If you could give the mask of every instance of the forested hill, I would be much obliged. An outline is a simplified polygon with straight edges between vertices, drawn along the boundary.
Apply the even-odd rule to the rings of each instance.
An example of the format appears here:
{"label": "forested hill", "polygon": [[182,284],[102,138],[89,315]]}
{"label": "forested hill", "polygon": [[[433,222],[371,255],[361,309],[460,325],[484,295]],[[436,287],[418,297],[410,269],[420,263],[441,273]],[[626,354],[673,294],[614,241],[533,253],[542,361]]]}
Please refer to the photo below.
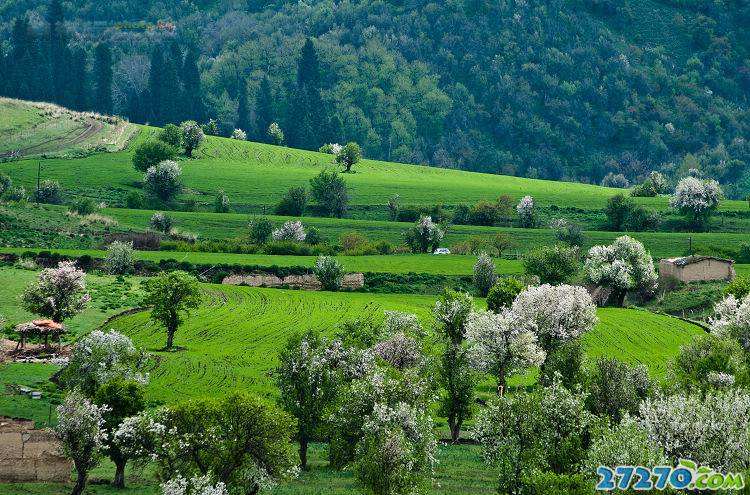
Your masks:
{"label": "forested hill", "polygon": [[0,0],[3,60],[0,92],[11,97],[53,100],[75,108],[123,114],[138,122],[161,124],[186,118],[216,119],[224,135],[239,127],[248,131],[251,139],[265,140],[268,123],[278,120],[290,146],[315,149],[325,142],[359,141],[368,157],[525,176],[600,183],[610,171],[637,182],[651,170],[661,170],[675,179],[693,169],[720,180],[729,196],[739,197],[750,192],[750,121],[747,110],[750,91],[749,33],[750,7],[746,0],[489,0],[411,1],[115,0],[71,0],[49,4],[49,0]]}

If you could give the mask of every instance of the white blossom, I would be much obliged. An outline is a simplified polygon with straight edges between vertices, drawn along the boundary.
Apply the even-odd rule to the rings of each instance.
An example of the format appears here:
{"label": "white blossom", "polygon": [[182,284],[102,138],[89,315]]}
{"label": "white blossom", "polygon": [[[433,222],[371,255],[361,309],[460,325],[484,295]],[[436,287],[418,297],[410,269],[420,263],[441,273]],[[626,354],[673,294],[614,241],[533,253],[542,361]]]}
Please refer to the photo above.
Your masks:
{"label": "white blossom", "polygon": [[64,454],[74,460],[77,465],[84,466],[87,470],[93,465],[95,456],[104,445],[107,439],[107,434],[104,428],[103,414],[110,409],[106,406],[98,406],[90,401],[78,390],[73,390],[66,397],[62,404],[57,408],[58,422],[54,430],[61,443],[62,450]]}
{"label": "white blossom", "polygon": [[51,318],[59,323],[85,309],[90,301],[90,295],[86,293],[85,272],[76,268],[74,261],[61,261],[56,268],[49,268],[42,270],[38,277],[37,281],[26,287],[22,296],[24,308],[34,313]]}
{"label": "white blossom", "polygon": [[689,459],[701,465],[709,466],[719,471],[729,471],[744,470],[750,468],[750,395],[747,391],[738,389],[710,391],[703,396],[699,394],[679,394],[646,399],[642,404],[640,409],[641,423],[648,433],[651,440],[663,448],[667,455],[674,461],[681,459]]}
{"label": "white blossom", "polygon": [[306,234],[302,222],[298,221],[286,221],[280,228],[273,230],[272,237],[274,241],[296,241],[301,242],[305,240]]}
{"label": "white blossom", "polygon": [[231,139],[239,140],[242,141],[246,141],[247,139],[247,134],[244,130],[240,129],[234,129],[233,133],[232,131]]}
{"label": "white blossom", "polygon": [[590,249],[584,265],[584,271],[588,280],[595,284],[610,287],[620,291],[627,291],[635,289],[653,290],[656,285],[657,277],[651,255],[646,251],[642,243],[628,236],[620,236],[609,246],[595,246]]}
{"label": "white blossom", "polygon": [[534,223],[535,219],[535,205],[534,201],[532,197],[527,195],[522,198],[517,205],[516,208],[519,218],[523,227],[532,227]]}
{"label": "white blossom", "polygon": [[416,367],[423,363],[424,359],[419,342],[413,338],[405,335],[402,331],[393,335],[387,340],[377,343],[373,348],[374,354],[396,368],[402,370],[406,368]]}
{"label": "white blossom", "polygon": [[708,383],[717,388],[734,386],[735,382],[735,377],[731,374],[723,372],[712,371],[708,373],[707,378]]}
{"label": "white blossom", "polygon": [[714,311],[716,315],[709,319],[711,332],[719,337],[725,337],[732,338],[738,341],[745,350],[750,350],[750,294],[739,301],[734,295],[730,295],[715,305]]}
{"label": "white blossom", "polygon": [[163,495],[227,495],[228,493],[223,482],[213,483],[210,475],[199,476],[195,476],[190,479],[186,479],[178,474],[176,477],[166,482],[161,485]]}
{"label": "white blossom", "polygon": [[670,201],[670,206],[684,212],[691,212],[695,214],[699,214],[716,208],[723,195],[721,188],[718,182],[712,179],[702,180],[695,177],[687,177],[680,180]]}

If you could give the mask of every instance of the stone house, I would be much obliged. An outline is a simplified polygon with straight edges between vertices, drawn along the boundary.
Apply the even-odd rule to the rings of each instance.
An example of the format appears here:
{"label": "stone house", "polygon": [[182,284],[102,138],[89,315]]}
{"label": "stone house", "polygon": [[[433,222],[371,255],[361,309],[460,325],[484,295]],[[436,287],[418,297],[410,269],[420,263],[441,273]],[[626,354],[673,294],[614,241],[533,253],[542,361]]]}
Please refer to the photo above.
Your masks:
{"label": "stone house", "polygon": [[0,417],[0,482],[42,481],[47,482],[70,482],[72,462],[61,455],[60,450],[60,443],[52,431],[41,429],[34,429],[32,421],[5,417]]}
{"label": "stone house", "polygon": [[734,279],[736,275],[734,268],[734,261],[711,256],[704,256],[694,255],[692,256],[664,259],[660,260],[659,268],[660,278],[672,277],[682,282],[709,281],[714,281],[723,280],[730,281]]}

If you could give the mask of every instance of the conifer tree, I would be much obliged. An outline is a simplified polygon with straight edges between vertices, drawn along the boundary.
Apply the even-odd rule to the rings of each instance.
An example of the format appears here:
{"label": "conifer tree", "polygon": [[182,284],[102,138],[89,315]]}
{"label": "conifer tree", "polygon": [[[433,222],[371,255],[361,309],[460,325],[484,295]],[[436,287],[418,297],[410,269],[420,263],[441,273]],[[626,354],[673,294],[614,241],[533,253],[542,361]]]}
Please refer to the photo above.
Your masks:
{"label": "conifer tree", "polygon": [[71,71],[72,77],[71,92],[71,107],[80,111],[87,109],[87,93],[88,85],[87,62],[87,55],[84,49],[78,48],[72,53],[72,64]]}
{"label": "conifer tree", "polygon": [[244,78],[238,82],[238,105],[237,110],[238,116],[235,128],[240,129],[246,132],[250,129],[249,120],[249,113],[247,93],[247,84]]}
{"label": "conifer tree", "polygon": [[198,67],[198,52],[193,48],[189,48],[185,57],[182,70],[182,78],[184,94],[185,108],[185,119],[190,120],[194,120],[200,122],[204,120],[205,116],[203,101],[203,95],[201,86],[200,73]]}
{"label": "conifer tree", "polygon": [[99,112],[110,115],[113,111],[112,90],[113,71],[112,70],[112,58],[111,51],[108,44],[104,43],[99,43],[95,49],[94,60],[94,77],[96,82],[95,93],[95,109]]}
{"label": "conifer tree", "polygon": [[273,97],[269,79],[266,75],[261,81],[256,97],[255,108],[256,119],[255,140],[261,142],[266,142],[269,140],[268,135],[269,126],[274,122],[275,113],[274,115]]}
{"label": "conifer tree", "polygon": [[165,89],[163,85],[164,61],[160,47],[156,46],[152,50],[150,62],[149,83],[149,95],[150,119],[156,125],[162,124],[163,106],[163,95]]}

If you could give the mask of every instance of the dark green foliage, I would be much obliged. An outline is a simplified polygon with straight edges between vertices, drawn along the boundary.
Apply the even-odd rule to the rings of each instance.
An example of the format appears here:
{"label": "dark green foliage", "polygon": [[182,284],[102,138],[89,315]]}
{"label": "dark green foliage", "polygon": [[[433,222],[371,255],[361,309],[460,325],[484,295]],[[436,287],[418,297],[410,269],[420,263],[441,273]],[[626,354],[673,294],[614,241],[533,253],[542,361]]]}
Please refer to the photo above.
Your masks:
{"label": "dark green foliage", "polygon": [[595,493],[591,479],[581,474],[558,474],[548,471],[534,471],[531,473],[524,475],[522,483],[524,487],[524,494],[533,495],[594,495]]}
{"label": "dark green foliage", "polygon": [[250,132],[250,119],[248,103],[247,82],[243,79],[238,84],[238,92],[237,121],[234,127],[242,130],[246,132]]}
{"label": "dark green foliage", "polygon": [[150,140],[142,143],[136,147],[132,160],[134,166],[138,171],[145,172],[150,167],[154,166],[163,161],[168,160],[173,160],[177,154],[177,149],[164,141],[158,140]]}
{"label": "dark green foliage", "polygon": [[249,237],[252,242],[259,245],[266,244],[270,238],[273,231],[273,225],[271,221],[264,217],[254,218],[249,222]]}
{"label": "dark green foliage", "polygon": [[323,170],[316,176],[310,179],[311,191],[312,196],[319,207],[323,209],[326,214],[339,218],[343,217],[348,208],[349,198],[345,181],[336,171],[329,171]]}
{"label": "dark green foliage", "polygon": [[269,78],[266,76],[261,79],[260,86],[257,93],[255,101],[255,113],[256,117],[255,134],[255,140],[261,142],[268,142],[268,130],[272,122],[274,122],[275,116],[273,96],[270,85]]}
{"label": "dark green foliage", "polygon": [[144,283],[145,294],[144,303],[151,306],[151,319],[166,328],[167,333],[166,350],[172,350],[174,335],[189,310],[197,308],[201,300],[201,291],[198,286],[197,279],[193,276],[182,271],[176,271],[165,273]]}
{"label": "dark green foliage", "polygon": [[10,176],[4,173],[0,173],[0,197],[1,197],[12,188],[13,182]]}
{"label": "dark green foliage", "polygon": [[612,197],[608,200],[605,212],[608,222],[608,227],[613,231],[620,231],[624,230],[625,221],[630,211],[634,206],[633,200],[621,193]]}
{"label": "dark green foliage", "polygon": [[175,124],[170,123],[165,126],[158,134],[158,139],[176,149],[180,147],[182,140],[182,134],[180,128]]}
{"label": "dark green foliage", "polygon": [[134,209],[139,209],[143,208],[144,204],[144,200],[143,195],[136,191],[130,191],[126,197],[125,203],[127,208]]}
{"label": "dark green foliage", "polygon": [[582,347],[579,341],[570,341],[561,344],[546,356],[545,360],[541,368],[539,378],[539,383],[545,386],[552,385],[558,376],[563,386],[572,391],[577,385],[583,382],[585,375],[583,368],[584,352]]}
{"label": "dark green foliage", "polygon": [[748,384],[748,372],[746,359],[741,345],[735,340],[719,338],[709,334],[696,337],[687,344],[680,348],[680,352],[671,365],[671,377],[675,384],[686,389],[699,388],[704,390],[713,386],[710,374],[715,373],[722,373],[734,376],[735,383],[742,384]]}
{"label": "dark green foliage", "polygon": [[84,216],[96,212],[97,206],[93,199],[87,197],[83,197],[75,200],[70,206],[70,210],[78,214]]}
{"label": "dark green foliage", "polygon": [[40,184],[36,192],[36,198],[39,203],[58,204],[63,203],[63,191],[59,182],[52,180],[43,180]]}
{"label": "dark green foliage", "polygon": [[322,236],[318,228],[312,227],[308,227],[306,234],[305,243],[310,245],[314,245],[321,244],[323,241]]}
{"label": "dark green foliage", "polygon": [[646,366],[632,367],[614,358],[600,358],[589,376],[587,406],[589,410],[595,414],[608,416],[614,423],[618,423],[622,418],[623,414],[636,415],[641,402],[653,391]]}
{"label": "dark green foliage", "polygon": [[487,295],[486,301],[488,310],[499,314],[502,310],[511,306],[517,295],[521,293],[527,286],[515,277],[507,277],[500,280],[492,287]]}
{"label": "dark green foliage", "polygon": [[362,156],[362,152],[358,144],[354,142],[350,142],[344,146],[336,156],[336,162],[344,166],[345,168],[344,172],[351,172],[351,168],[361,160]]}
{"label": "dark green foliage", "polygon": [[288,216],[303,216],[304,214],[307,201],[307,192],[303,186],[290,188],[276,207],[275,211],[277,215]]}
{"label": "dark green foliage", "polygon": [[736,299],[740,300],[745,298],[750,292],[750,278],[743,276],[741,276],[736,278],[725,287],[723,293],[726,295],[733,295]]}
{"label": "dark green foliage", "polygon": [[97,111],[106,114],[111,114],[113,110],[112,89],[113,77],[111,49],[107,43],[99,43],[96,48],[94,54],[94,58],[93,77],[95,81],[95,107]]}
{"label": "dark green foliage", "polygon": [[547,283],[555,285],[563,283],[569,280],[579,269],[580,265],[577,248],[560,245],[546,246],[531,250],[524,256],[523,263],[526,275],[538,276],[541,283]]}

